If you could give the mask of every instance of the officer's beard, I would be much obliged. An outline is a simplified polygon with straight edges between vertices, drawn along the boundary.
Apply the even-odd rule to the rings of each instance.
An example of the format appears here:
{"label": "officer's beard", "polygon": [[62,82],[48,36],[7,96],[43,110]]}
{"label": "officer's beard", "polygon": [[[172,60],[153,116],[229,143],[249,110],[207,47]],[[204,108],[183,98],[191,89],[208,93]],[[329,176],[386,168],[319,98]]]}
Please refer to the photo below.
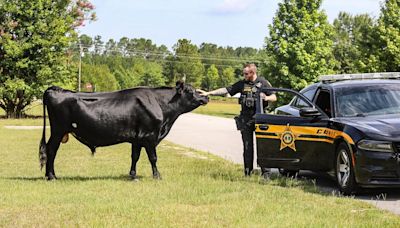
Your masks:
{"label": "officer's beard", "polygon": [[256,80],[257,76],[256,74],[253,75],[247,78],[245,76],[245,81],[252,82]]}

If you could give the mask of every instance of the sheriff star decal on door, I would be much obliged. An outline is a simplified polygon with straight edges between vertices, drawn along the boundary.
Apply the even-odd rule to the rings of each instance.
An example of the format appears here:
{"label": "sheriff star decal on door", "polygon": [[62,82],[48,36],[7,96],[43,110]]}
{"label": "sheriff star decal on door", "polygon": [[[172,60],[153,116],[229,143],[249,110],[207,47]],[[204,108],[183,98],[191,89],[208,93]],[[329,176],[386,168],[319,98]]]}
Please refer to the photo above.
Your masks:
{"label": "sheriff star decal on door", "polygon": [[282,150],[287,147],[291,148],[292,150],[296,151],[295,143],[296,137],[296,136],[292,131],[289,125],[288,123],[283,133],[278,134],[280,138],[281,142],[280,150]]}

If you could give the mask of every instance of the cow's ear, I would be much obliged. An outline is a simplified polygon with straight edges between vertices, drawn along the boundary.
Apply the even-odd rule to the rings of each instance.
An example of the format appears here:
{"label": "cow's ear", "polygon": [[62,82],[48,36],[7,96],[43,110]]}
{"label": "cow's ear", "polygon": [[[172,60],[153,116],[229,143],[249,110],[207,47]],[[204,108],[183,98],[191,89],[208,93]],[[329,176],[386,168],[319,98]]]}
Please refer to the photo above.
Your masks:
{"label": "cow's ear", "polygon": [[177,81],[176,84],[176,89],[178,94],[182,94],[184,89],[184,82],[182,81]]}

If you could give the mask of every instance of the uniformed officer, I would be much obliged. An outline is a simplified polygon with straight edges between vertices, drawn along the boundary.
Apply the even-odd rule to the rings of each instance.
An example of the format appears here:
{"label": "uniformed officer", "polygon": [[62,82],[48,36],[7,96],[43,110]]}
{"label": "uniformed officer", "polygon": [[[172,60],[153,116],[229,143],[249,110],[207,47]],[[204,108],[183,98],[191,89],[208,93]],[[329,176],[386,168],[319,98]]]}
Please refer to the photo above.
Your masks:
{"label": "uniformed officer", "polygon": [[[264,78],[257,75],[257,68],[255,64],[246,64],[243,70],[244,80],[241,80],[228,87],[218,89],[208,92],[200,90],[201,95],[208,96],[208,95],[221,96],[225,95],[229,93],[232,96],[240,92],[241,94],[239,101],[241,105],[241,111],[239,116],[235,117],[237,127],[241,132],[244,150],[243,156],[244,158],[244,172],[245,176],[250,176],[253,169],[254,152],[253,135],[255,128],[254,116],[256,111],[256,92],[262,87],[271,87],[271,84]],[[275,102],[277,99],[275,94],[273,93],[268,94],[260,93],[260,97],[266,102]],[[261,173],[264,178],[269,178],[269,169],[261,167]]]}

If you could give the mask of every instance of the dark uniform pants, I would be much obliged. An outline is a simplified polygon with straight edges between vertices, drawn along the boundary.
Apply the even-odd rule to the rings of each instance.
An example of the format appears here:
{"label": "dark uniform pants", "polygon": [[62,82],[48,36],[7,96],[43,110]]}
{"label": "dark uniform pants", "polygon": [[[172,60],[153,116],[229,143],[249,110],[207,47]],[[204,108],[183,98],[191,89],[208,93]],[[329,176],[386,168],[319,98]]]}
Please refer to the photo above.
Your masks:
{"label": "dark uniform pants", "polygon": [[243,126],[241,130],[241,131],[243,146],[244,154],[243,152],[244,162],[244,167],[245,169],[249,169],[249,171],[253,171],[254,151],[254,145],[253,136],[255,128],[255,124],[253,119],[251,115],[251,117],[242,116],[243,120]]}
{"label": "dark uniform pants", "polygon": [[[242,116],[244,115],[240,116],[240,117],[242,121],[242,125],[240,131],[241,131],[243,146],[244,154],[243,152],[244,161],[245,175],[249,175],[253,169],[254,153],[254,142],[253,137],[255,129],[255,122],[253,118],[253,116]],[[261,167],[261,174],[268,174],[270,173],[270,169],[263,167]]]}

